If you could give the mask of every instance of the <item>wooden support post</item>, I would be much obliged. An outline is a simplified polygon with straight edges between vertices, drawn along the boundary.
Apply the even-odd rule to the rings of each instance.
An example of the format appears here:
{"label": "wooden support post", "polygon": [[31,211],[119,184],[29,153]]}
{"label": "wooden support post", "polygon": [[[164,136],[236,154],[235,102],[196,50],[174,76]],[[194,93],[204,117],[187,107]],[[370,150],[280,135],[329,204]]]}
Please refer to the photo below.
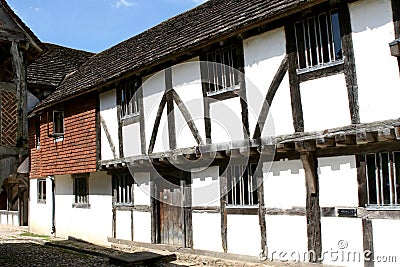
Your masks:
{"label": "wooden support post", "polygon": [[348,95],[349,106],[351,118],[351,122],[354,124],[359,124],[360,122],[359,110],[358,93],[358,85],[357,78],[353,45],[352,38],[352,31],[351,26],[350,15],[347,3],[343,3],[340,8],[339,17],[341,29],[341,33],[342,47],[344,59],[344,71]]}
{"label": "wooden support post", "polygon": [[373,267],[374,265],[373,257],[374,255],[373,235],[373,229],[372,220],[368,219],[362,219],[363,239],[363,245],[364,253],[369,253],[367,254],[363,254],[369,257],[370,259],[369,261],[365,261],[364,264],[365,267]]}
{"label": "wooden support post", "polygon": [[221,176],[223,174],[220,172],[220,204],[221,224],[221,233],[222,247],[224,252],[227,253],[228,248],[227,239],[227,214],[226,207],[227,203],[226,198],[226,194],[228,193],[227,182],[227,178],[225,175]]}
{"label": "wooden support post", "polygon": [[27,94],[26,71],[26,60],[24,54],[24,52],[20,50],[21,48],[19,43],[13,41],[11,45],[12,64],[14,71],[14,76],[16,87],[16,94],[18,103],[17,108],[17,146],[22,148],[20,155],[20,160],[28,154],[28,127],[27,104]]}
{"label": "wooden support post", "polygon": [[207,95],[208,87],[209,86],[207,82],[208,76],[208,69],[207,64],[209,63],[205,61],[201,61],[200,66],[201,69],[202,85],[203,100],[204,116],[205,134],[206,138],[206,144],[210,144],[212,143],[211,136],[211,128],[210,109],[210,100]]}
{"label": "wooden support post", "polygon": [[304,132],[304,123],[302,106],[300,90],[300,80],[298,76],[296,71],[298,68],[298,64],[296,46],[296,42],[294,28],[293,24],[290,24],[285,27],[286,39],[287,40],[286,45],[286,51],[288,59],[288,72],[289,78],[291,99],[292,111],[293,122],[294,128],[296,132]]}
{"label": "wooden support post", "polygon": [[[117,113],[118,133],[118,144],[119,158],[124,158],[123,151],[123,140],[122,127],[123,127],[121,118],[122,116],[121,95],[122,88],[117,88],[116,92],[117,94]],[[115,160],[117,158],[116,155],[115,147],[112,143],[112,139],[107,136],[107,138],[110,144],[111,149],[112,149]],[[104,122],[104,124],[103,129],[106,130],[106,126]],[[111,144],[110,142],[111,140]]]}
{"label": "wooden support post", "polygon": [[113,238],[116,238],[116,211],[117,193],[117,189],[114,188],[113,191],[113,195],[112,199],[113,199],[112,217],[112,234]]}
{"label": "wooden support post", "polygon": [[158,201],[159,193],[156,178],[154,173],[151,173],[150,185],[151,195],[150,212],[151,210],[151,240],[152,244],[159,244],[160,242],[160,226],[159,205],[159,199]]}
{"label": "wooden support post", "polygon": [[192,214],[192,202],[191,181],[191,173],[189,172],[184,172],[184,176],[185,176],[183,181],[181,181],[181,185],[183,189],[184,199],[183,207],[184,209],[184,219],[185,239],[185,247],[188,248],[193,248],[193,235]]}
{"label": "wooden support post", "polygon": [[266,211],[264,197],[264,191],[263,176],[262,169],[260,168],[255,171],[255,173],[257,181],[257,193],[259,205],[258,213],[261,237],[261,249],[262,253],[261,256],[263,257],[267,257],[267,239],[266,218]]}
{"label": "wooden support post", "polygon": [[166,93],[167,113],[168,129],[169,143],[169,147],[171,150],[176,149],[176,127],[175,123],[174,104],[172,90],[173,85],[172,82],[172,69],[168,67],[165,71],[165,81]]}
{"label": "wooden support post", "polygon": [[313,260],[320,261],[321,257],[322,250],[321,231],[321,213],[319,203],[319,190],[317,168],[317,159],[314,151],[308,151],[304,152],[300,152],[300,157],[305,171],[307,199],[306,202],[307,231],[308,239],[308,251],[314,251],[316,256]]}

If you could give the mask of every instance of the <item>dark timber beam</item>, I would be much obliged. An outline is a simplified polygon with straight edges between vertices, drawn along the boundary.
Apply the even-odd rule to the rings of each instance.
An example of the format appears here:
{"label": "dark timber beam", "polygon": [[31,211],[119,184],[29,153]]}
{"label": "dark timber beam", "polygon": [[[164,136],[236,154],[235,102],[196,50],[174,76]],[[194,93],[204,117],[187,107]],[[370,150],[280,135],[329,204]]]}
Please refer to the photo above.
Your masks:
{"label": "dark timber beam", "polygon": [[360,122],[359,110],[358,91],[358,85],[357,78],[353,45],[352,36],[352,31],[351,26],[350,15],[347,3],[343,3],[340,8],[339,17],[341,29],[341,33],[342,47],[344,59],[344,71],[346,83],[348,94],[349,106],[352,124],[359,124]]}
{"label": "dark timber beam", "polygon": [[176,149],[177,146],[176,141],[176,127],[175,122],[174,105],[172,93],[173,84],[172,81],[172,70],[170,66],[169,68],[165,69],[165,83],[166,93],[167,113],[168,129],[169,143],[169,147],[172,151],[172,149]]}
{"label": "dark timber beam", "polygon": [[152,154],[152,153],[154,149],[155,143],[157,136],[161,119],[166,103],[166,94],[164,94],[161,100],[157,113],[156,118],[153,129],[152,134],[150,141],[148,152],[148,154]]}
{"label": "dark timber beam", "polygon": [[288,57],[289,56],[285,55],[270,85],[265,98],[263,104],[257,123],[255,130],[254,129],[253,139],[258,139],[260,138],[265,125],[265,124],[269,111],[271,105],[275,95],[286,73],[288,66],[287,61],[288,63]]}
{"label": "dark timber beam", "polygon": [[291,102],[292,109],[293,125],[296,132],[304,132],[304,123],[302,106],[300,90],[300,80],[297,74],[298,64],[297,56],[295,35],[293,23],[285,26],[286,40],[286,50],[288,62],[288,71],[290,88]]}
{"label": "dark timber beam", "polygon": [[[116,149],[110,134],[108,128],[104,119],[100,113],[100,123],[104,131],[109,144],[113,154],[114,159],[117,159]],[[123,140],[120,140],[120,144],[121,142]],[[121,128],[120,125],[119,128]],[[118,121],[120,121],[119,119]]]}
{"label": "dark timber beam", "polygon": [[319,189],[317,169],[317,159],[316,155],[314,151],[304,151],[300,152],[300,156],[303,166],[305,172],[306,180],[306,210],[307,224],[308,246],[308,251],[315,251],[316,255],[315,259],[318,261],[321,259],[322,248],[321,231],[321,212],[319,202]]}

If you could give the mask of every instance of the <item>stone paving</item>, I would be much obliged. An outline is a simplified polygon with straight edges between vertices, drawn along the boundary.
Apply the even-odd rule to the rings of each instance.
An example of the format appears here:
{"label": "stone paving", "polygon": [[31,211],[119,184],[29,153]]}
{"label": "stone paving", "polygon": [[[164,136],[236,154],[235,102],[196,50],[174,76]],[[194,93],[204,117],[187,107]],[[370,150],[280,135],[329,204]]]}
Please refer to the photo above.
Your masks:
{"label": "stone paving", "polygon": [[[108,266],[112,267],[117,265],[110,264],[110,258],[124,258],[137,259],[146,254],[155,254],[171,258],[170,252],[158,250],[154,250],[137,247],[121,246],[114,246],[110,248],[99,246],[84,242],[73,240],[68,240],[30,234],[27,228],[22,227],[0,226],[0,266],[60,266],[83,266],[87,267],[102,266]],[[168,267],[191,266],[206,266],[225,267],[241,266],[245,267],[272,266],[287,266],[300,267],[321,266],[306,263],[302,264],[270,262],[257,262],[235,261],[182,253],[177,253],[172,255],[176,259],[170,262],[151,262],[144,264],[138,264],[134,266],[157,266]]]}

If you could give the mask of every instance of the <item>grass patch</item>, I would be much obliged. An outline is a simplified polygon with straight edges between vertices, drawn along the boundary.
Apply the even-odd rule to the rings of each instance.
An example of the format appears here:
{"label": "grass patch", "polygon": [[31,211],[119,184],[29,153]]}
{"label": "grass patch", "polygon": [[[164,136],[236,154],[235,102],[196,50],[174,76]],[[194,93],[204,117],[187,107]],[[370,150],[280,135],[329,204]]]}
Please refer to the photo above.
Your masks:
{"label": "grass patch", "polygon": [[36,234],[28,232],[23,232],[25,233],[21,233],[20,236],[31,237],[35,237],[45,239],[50,239],[50,237],[49,236],[41,235]]}

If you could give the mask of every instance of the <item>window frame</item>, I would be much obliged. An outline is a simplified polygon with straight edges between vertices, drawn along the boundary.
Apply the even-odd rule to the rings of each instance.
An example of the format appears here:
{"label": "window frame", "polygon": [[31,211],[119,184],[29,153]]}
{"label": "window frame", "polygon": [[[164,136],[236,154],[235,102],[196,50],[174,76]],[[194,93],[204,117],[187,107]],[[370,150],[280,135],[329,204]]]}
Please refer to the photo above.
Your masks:
{"label": "window frame", "polygon": [[[400,209],[400,151],[386,151],[384,152],[364,154],[365,166],[366,191],[367,199],[366,207],[370,209]],[[389,194],[388,198],[385,197]]]}
{"label": "window frame", "polygon": [[73,182],[73,202],[72,207],[75,208],[90,208],[89,195],[89,174],[77,174],[72,176]]}
{"label": "window frame", "polygon": [[[227,180],[227,187],[229,190],[227,193],[226,198],[227,208],[248,208],[257,207],[259,203],[257,188],[257,179],[256,164],[250,164],[245,165],[241,164],[231,165],[228,166],[225,171]],[[241,174],[239,178],[232,176],[232,172],[236,172],[237,174]],[[247,180],[247,186],[245,185]],[[239,186],[239,188],[236,187]]]}
{"label": "window frame", "polygon": [[36,117],[35,126],[35,141],[36,149],[40,149],[41,135],[40,130],[41,116],[37,116],[39,117]]}
{"label": "window frame", "polygon": [[[117,90],[117,96],[118,102],[120,106],[120,118],[125,119],[139,116],[141,111],[140,110],[140,100],[141,96],[139,94],[139,89],[141,88],[142,82],[141,77],[135,77],[120,83]],[[129,101],[126,99],[129,98]],[[135,100],[132,102],[130,101]]]}
{"label": "window frame", "polygon": [[[244,61],[243,42],[234,41],[228,41],[226,44],[213,47],[200,56],[203,62],[201,65],[201,79],[205,90],[206,96],[222,100],[234,97],[238,97],[244,81],[243,77],[241,77],[244,70]],[[221,88],[215,88],[218,84]]]}
{"label": "window frame", "polygon": [[[57,139],[63,139],[63,138],[65,134],[65,122],[64,124],[65,116],[64,111],[58,110],[54,110],[53,113],[53,136]],[[62,128],[60,132],[56,132],[57,125],[60,125]],[[59,119],[61,120],[60,124],[57,123],[56,120]],[[55,114],[60,114],[60,117],[59,117]]]}
{"label": "window frame", "polygon": [[[123,173],[113,174],[112,177],[112,191],[113,201],[116,206],[133,206],[134,204],[134,179],[130,173],[129,172],[127,173]],[[115,196],[115,192],[117,193]]]}
{"label": "window frame", "polygon": [[[298,64],[296,71],[298,75],[306,74],[317,71],[329,71],[329,69],[338,69],[338,71],[342,71],[344,66],[343,43],[342,37],[343,35],[343,26],[340,20],[342,11],[337,7],[331,7],[325,6],[325,8],[319,8],[310,13],[299,18],[291,26],[294,30],[294,38],[296,45],[296,56]],[[334,46],[337,40],[340,44],[340,48],[337,52]],[[299,33],[297,25],[303,24],[303,31]],[[307,35],[306,37],[306,31],[313,33],[313,36]],[[325,21],[322,23],[320,18],[325,15]],[[321,30],[322,28],[326,29],[325,34],[325,38]],[[325,44],[328,49],[323,49]],[[336,19],[333,20],[334,15],[336,15]],[[336,52],[341,54],[336,56]],[[310,25],[313,29],[310,31]]]}
{"label": "window frame", "polygon": [[46,203],[47,187],[46,189],[47,184],[46,179],[38,179],[37,182],[37,203],[40,204],[46,204]]}

